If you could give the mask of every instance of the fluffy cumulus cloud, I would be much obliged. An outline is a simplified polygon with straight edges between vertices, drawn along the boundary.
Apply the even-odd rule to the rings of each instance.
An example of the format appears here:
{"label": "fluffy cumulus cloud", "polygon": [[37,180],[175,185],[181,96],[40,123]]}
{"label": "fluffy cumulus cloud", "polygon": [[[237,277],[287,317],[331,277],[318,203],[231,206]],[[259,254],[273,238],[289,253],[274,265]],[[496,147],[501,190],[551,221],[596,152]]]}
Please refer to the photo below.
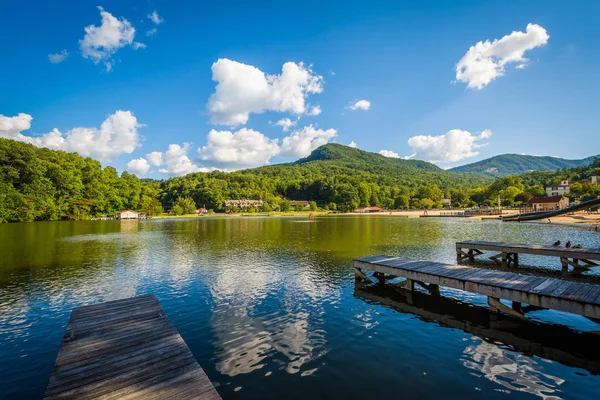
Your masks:
{"label": "fluffy cumulus cloud", "polygon": [[297,120],[292,120],[289,118],[283,118],[281,119],[275,123],[276,126],[280,126],[284,132],[287,132],[291,128],[297,124]]}
{"label": "fluffy cumulus cloud", "polygon": [[140,159],[134,159],[128,162],[127,165],[127,170],[130,172],[138,175],[142,175],[148,172],[150,168],[150,165],[147,160],[143,158],[138,158]]}
{"label": "fluffy cumulus cloud", "polygon": [[358,148],[357,143],[355,141],[351,141],[348,145],[348,147],[354,148]]}
{"label": "fluffy cumulus cloud", "polygon": [[409,146],[413,149],[413,154],[406,158],[415,158],[432,162],[456,162],[467,158],[476,157],[479,153],[477,149],[488,144],[482,141],[488,139],[492,136],[491,130],[485,130],[478,135],[474,135],[467,131],[457,129],[453,129],[442,135],[438,136],[428,136],[422,135],[411,137],[408,141]]}
{"label": "fluffy cumulus cloud", "polygon": [[149,163],[154,166],[159,166],[163,163],[162,156],[162,152],[152,152],[148,154],[147,153],[146,157]]}
{"label": "fluffy cumulus cloud", "polygon": [[289,112],[299,115],[315,110],[307,102],[308,95],[316,93],[321,93],[323,89],[323,81],[322,77],[314,73],[310,67],[300,63],[288,62],[283,65],[281,74],[275,75],[268,75],[256,67],[227,59],[220,59],[212,65],[212,79],[217,83],[215,91],[210,97],[207,106],[212,123],[233,126],[246,123],[251,113],[261,114],[266,111]]}
{"label": "fluffy cumulus cloud", "polygon": [[189,143],[184,143],[183,147],[177,144],[170,144],[167,151],[161,154],[161,159],[163,168],[159,169],[160,173],[176,176],[180,176],[195,172],[208,172],[215,169],[206,168],[202,168],[194,164],[187,154],[190,146]]}
{"label": "fluffy cumulus cloud", "polygon": [[393,158],[400,158],[399,154],[395,152],[388,150],[380,150],[379,153],[380,154],[386,157]]}
{"label": "fluffy cumulus cloud", "polygon": [[280,150],[277,139],[271,139],[259,132],[251,129],[243,128],[235,132],[211,130],[208,135],[207,140],[207,145],[202,147],[198,151],[199,156],[202,161],[227,167],[231,169],[260,165],[268,163],[273,156],[279,154]]}
{"label": "fluffy cumulus cloud", "polygon": [[371,104],[369,101],[362,99],[364,100],[359,100],[349,106],[350,109],[353,110],[363,110],[365,111],[370,109]]}
{"label": "fluffy cumulus cloud", "polygon": [[477,43],[469,49],[456,66],[456,80],[467,83],[467,87],[481,89],[488,85],[491,81],[504,74],[507,64],[517,63],[516,68],[522,69],[527,65],[528,59],[523,56],[525,52],[544,45],[549,41],[549,36],[544,28],[539,25],[529,23],[526,28],[526,32],[514,31],[500,39],[488,40]]}
{"label": "fluffy cumulus cloud", "polygon": [[64,61],[68,58],[69,54],[69,52],[65,49],[64,48],[61,52],[53,54],[49,54],[48,57],[50,63],[56,64],[60,63]]}
{"label": "fluffy cumulus cloud", "polygon": [[315,149],[329,142],[329,140],[338,135],[336,129],[329,129],[325,130],[314,127],[312,124],[301,129],[295,131],[289,136],[283,139],[281,147],[281,156],[294,158],[307,156]]}
{"label": "fluffy cumulus cloud", "polygon": [[39,137],[24,136],[21,132],[31,128],[32,115],[21,113],[13,118],[0,115],[0,137],[26,142],[41,147],[45,147],[56,150],[62,150],[70,152],[77,152],[83,156],[88,156],[103,161],[109,161],[121,153],[132,153],[139,145],[141,139],[137,129],[142,126],[131,112],[119,110],[105,119],[100,128],[77,127],[67,131],[64,135],[56,129]]}
{"label": "fluffy cumulus cloud", "polygon": [[103,62],[107,70],[110,71],[113,65],[112,56],[121,48],[127,46],[131,46],[135,49],[146,47],[142,43],[134,42],[135,30],[131,23],[124,18],[118,19],[101,7],[98,7],[101,15],[102,21],[100,26],[88,25],[85,29],[85,37],[79,41],[80,48],[83,57],[90,59],[96,63]]}

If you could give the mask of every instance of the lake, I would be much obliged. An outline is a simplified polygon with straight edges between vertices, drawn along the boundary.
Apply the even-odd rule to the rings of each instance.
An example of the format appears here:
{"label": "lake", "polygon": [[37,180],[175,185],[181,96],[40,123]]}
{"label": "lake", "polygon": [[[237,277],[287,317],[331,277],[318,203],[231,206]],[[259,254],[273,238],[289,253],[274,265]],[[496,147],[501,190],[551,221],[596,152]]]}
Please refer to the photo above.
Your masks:
{"label": "lake", "polygon": [[[455,263],[455,242],[467,239],[548,244],[560,239],[590,247],[600,246],[600,235],[586,227],[477,221],[457,218],[431,218],[413,219],[379,216],[345,216],[316,218],[234,217],[129,221],[77,221],[0,225],[0,398],[42,398],[72,307],[153,292],[224,399],[395,398],[512,398],[581,399],[600,398],[599,337],[578,332],[600,329],[600,325],[583,317],[550,310],[535,311],[527,315],[545,325],[522,323],[488,314],[485,297],[443,288],[444,300],[418,294],[413,305],[386,290],[355,288],[352,258],[382,253]],[[558,259],[521,256],[520,263],[561,268]]]}

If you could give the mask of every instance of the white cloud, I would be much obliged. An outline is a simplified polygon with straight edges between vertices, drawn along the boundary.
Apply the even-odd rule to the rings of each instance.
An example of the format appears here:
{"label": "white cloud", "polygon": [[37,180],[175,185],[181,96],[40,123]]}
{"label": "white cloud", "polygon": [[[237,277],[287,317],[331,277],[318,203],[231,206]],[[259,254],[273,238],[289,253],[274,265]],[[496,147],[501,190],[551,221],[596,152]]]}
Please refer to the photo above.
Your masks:
{"label": "white cloud", "polygon": [[379,153],[380,154],[386,157],[393,158],[400,158],[399,154],[395,152],[388,150],[380,150]]}
{"label": "white cloud", "polygon": [[336,129],[328,129],[326,130],[315,128],[312,124],[299,130],[294,131],[291,135],[283,139],[281,149],[281,156],[286,157],[306,157],[315,149],[329,142],[329,140],[338,135]]}
{"label": "white cloud", "polygon": [[150,165],[147,160],[143,158],[138,158],[140,159],[134,159],[128,162],[127,165],[127,170],[132,173],[140,175],[142,175],[148,172],[150,168]]}
{"label": "white cloud", "polygon": [[288,118],[284,118],[282,119],[281,119],[274,124],[277,126],[281,126],[283,131],[285,132],[289,131],[289,129],[297,124],[297,120],[292,120]]}
{"label": "white cloud", "polygon": [[359,100],[349,106],[350,109],[353,110],[363,110],[365,111],[370,109],[371,104],[369,101],[362,99],[364,100]]}
{"label": "white cloud", "polygon": [[353,141],[351,141],[348,145],[348,147],[354,148],[358,148],[357,143]]}
{"label": "white cloud", "polygon": [[151,29],[146,32],[146,36],[154,36],[157,32],[157,28],[153,28]]}
{"label": "white cloud", "polygon": [[50,54],[48,56],[50,63],[56,64],[60,63],[64,61],[68,58],[69,54],[69,52],[65,49],[63,49],[60,53]]}
{"label": "white cloud", "polygon": [[549,36],[544,28],[539,25],[529,23],[526,28],[526,32],[514,31],[500,39],[496,39],[492,41],[478,42],[468,50],[456,66],[456,80],[467,83],[468,88],[482,89],[499,76],[504,75],[506,65],[510,63],[519,63],[515,68],[523,69],[529,60],[523,57],[525,52],[544,45],[548,42]]}
{"label": "white cloud", "polygon": [[139,42],[134,42],[132,45],[133,50],[144,49],[148,46],[143,43]]}
{"label": "white cloud", "polygon": [[182,147],[177,144],[170,144],[168,150],[162,154],[162,161],[166,168],[159,169],[160,173],[172,175],[176,176],[180,176],[195,172],[208,172],[215,169],[206,168],[202,168],[194,164],[187,155],[187,152],[189,148],[189,143],[185,143]]}
{"label": "white cloud", "polygon": [[163,162],[162,157],[162,153],[160,152],[152,152],[148,154],[147,153],[146,157],[149,163],[154,166],[160,166]]}
{"label": "white cloud", "polygon": [[453,129],[443,135],[437,136],[427,136],[421,135],[412,137],[407,141],[414,153],[407,158],[415,158],[432,162],[456,162],[460,160],[477,156],[479,152],[475,150],[487,144],[481,142],[482,140],[489,139],[492,135],[491,130],[485,130],[478,135],[474,135],[467,131],[457,129]]}
{"label": "white cloud", "polygon": [[158,15],[156,10],[152,12],[154,13],[148,14],[148,18],[155,24],[158,25],[165,21]]}
{"label": "white cloud", "polygon": [[235,132],[210,130],[207,138],[208,144],[197,150],[201,160],[211,162],[220,165],[226,166],[231,169],[267,164],[272,157],[278,154],[280,150],[277,139],[271,139],[259,132],[251,129],[243,128]]}
{"label": "white cloud", "polygon": [[24,135],[20,132],[31,128],[32,115],[21,113],[15,117],[6,117],[0,114],[0,137],[16,140],[33,144],[39,147],[45,147],[56,150],[62,150],[70,152],[77,152],[83,156],[89,156],[102,161],[109,161],[121,153],[131,153],[139,146],[140,138],[137,129],[143,125],[139,124],[135,116],[129,111],[123,111],[119,110],[108,117],[102,124],[100,128],[92,128],[78,127],[70,130],[64,135],[56,129],[39,137],[32,137]]}
{"label": "white cloud", "polygon": [[[103,62],[107,70],[110,71],[113,65],[112,56],[119,49],[129,45],[133,45],[133,41],[135,34],[135,30],[131,23],[124,18],[118,19],[101,7],[98,7],[102,18],[102,22],[100,26],[88,25],[85,29],[85,37],[79,41],[80,47],[83,57],[91,59],[94,63]],[[138,48],[142,44],[137,44]]]}
{"label": "white cloud", "polygon": [[248,121],[250,113],[263,113],[267,111],[290,112],[298,115],[306,113],[309,106],[306,102],[307,98],[310,94],[322,92],[323,79],[302,63],[287,62],[283,65],[281,75],[267,75],[256,67],[227,59],[220,59],[212,65],[212,79],[217,82],[216,91],[210,96],[207,107],[212,123],[233,126],[244,124]]}
{"label": "white cloud", "polygon": [[317,105],[318,106],[313,106],[308,112],[307,110],[307,114],[313,116],[318,116],[322,111],[321,107]]}

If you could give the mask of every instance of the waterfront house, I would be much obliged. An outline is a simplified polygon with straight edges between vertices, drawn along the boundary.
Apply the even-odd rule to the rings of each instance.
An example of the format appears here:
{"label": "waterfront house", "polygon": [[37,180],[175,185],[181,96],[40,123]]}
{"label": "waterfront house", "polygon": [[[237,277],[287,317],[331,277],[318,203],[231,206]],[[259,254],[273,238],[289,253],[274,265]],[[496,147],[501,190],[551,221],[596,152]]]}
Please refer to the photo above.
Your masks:
{"label": "waterfront house", "polygon": [[385,211],[383,209],[379,207],[372,206],[370,207],[361,207],[355,210],[355,212],[364,213],[373,213]]}
{"label": "waterfront house", "polygon": [[302,207],[307,208],[310,206],[309,201],[303,200],[291,200],[290,203],[291,207],[293,208],[297,206],[297,205],[301,205]]}
{"label": "waterfront house", "polygon": [[235,206],[239,208],[240,211],[246,211],[252,207],[259,210],[263,205],[263,200],[254,200],[242,199],[240,200],[225,200],[224,204],[227,210],[231,209],[230,208]]}
{"label": "waterfront house", "polygon": [[137,212],[133,210],[124,210],[117,213],[117,219],[123,220],[126,219],[138,219],[139,217],[138,212]]}
{"label": "waterfront house", "polygon": [[567,197],[560,195],[556,196],[545,197],[533,198],[527,203],[532,207],[533,211],[551,211],[558,210],[569,207],[569,200]]}
{"label": "waterfront house", "polygon": [[208,212],[206,208],[202,207],[196,210],[196,213],[200,215],[204,215],[208,214]]}
{"label": "waterfront house", "polygon": [[546,187],[546,193],[548,197],[561,196],[562,196],[566,195],[570,193],[570,185],[568,180],[561,180],[560,183],[556,183]]}

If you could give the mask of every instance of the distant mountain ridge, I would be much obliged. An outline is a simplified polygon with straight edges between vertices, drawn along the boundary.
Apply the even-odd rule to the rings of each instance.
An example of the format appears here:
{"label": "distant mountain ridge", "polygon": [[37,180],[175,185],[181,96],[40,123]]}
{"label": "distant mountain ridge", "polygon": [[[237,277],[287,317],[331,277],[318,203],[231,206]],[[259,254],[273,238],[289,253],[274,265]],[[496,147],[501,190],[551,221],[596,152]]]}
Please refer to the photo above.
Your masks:
{"label": "distant mountain ridge", "polygon": [[572,160],[555,157],[545,156],[537,156],[513,154],[505,154],[492,157],[484,160],[450,169],[449,171],[461,173],[470,173],[493,178],[516,175],[531,171],[548,171],[566,168],[573,168],[592,164],[596,156],[593,156],[582,159]]}

